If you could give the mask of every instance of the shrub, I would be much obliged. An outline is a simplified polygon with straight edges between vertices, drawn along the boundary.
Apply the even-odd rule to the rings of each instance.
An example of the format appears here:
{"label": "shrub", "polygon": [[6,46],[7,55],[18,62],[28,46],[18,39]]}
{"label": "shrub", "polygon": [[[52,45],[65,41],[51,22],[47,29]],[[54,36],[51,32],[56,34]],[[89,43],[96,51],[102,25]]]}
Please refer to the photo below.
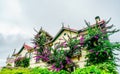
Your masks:
{"label": "shrub", "polygon": [[87,61],[87,65],[92,65],[105,62],[107,61],[111,61],[114,62],[116,58],[115,57],[113,51],[116,50],[120,50],[120,43],[116,42],[112,43],[109,39],[109,36],[119,31],[120,30],[113,29],[115,30],[110,31],[109,28],[110,30],[113,26],[114,25],[108,26],[106,26],[107,24],[110,20],[106,21],[100,21],[103,22],[99,24],[97,23],[96,22],[95,27],[91,27],[89,23],[86,22],[87,26],[88,24],[87,35],[85,35],[85,43],[84,47],[87,47],[88,52],[89,52],[86,56],[87,59],[88,57]]}
{"label": "shrub", "polygon": [[110,63],[112,62],[105,62],[105,63],[94,65],[86,67],[81,69],[79,68],[77,69],[73,72],[70,74],[118,74],[118,73],[115,68],[113,64]]}
{"label": "shrub", "polygon": [[30,59],[25,57],[20,57],[16,59],[15,62],[15,66],[18,67],[28,67],[29,65]]}
{"label": "shrub", "polygon": [[15,68],[13,69],[3,68],[0,73],[1,74],[31,74],[30,71],[30,69],[28,68]]}
{"label": "shrub", "polygon": [[63,70],[57,71],[59,72],[53,71],[49,71],[48,69],[44,68],[37,67],[32,69],[30,68],[16,68],[12,69],[4,68],[1,70],[0,74],[118,74],[118,73],[115,68],[112,62],[106,62],[104,63],[95,65],[84,67],[86,68],[78,68],[73,72],[70,73],[70,72]]}
{"label": "shrub", "polygon": [[32,70],[31,74],[68,74],[70,73],[64,70],[58,71],[60,72],[53,71],[49,71],[49,70],[45,68],[45,69],[37,67],[33,69]]}

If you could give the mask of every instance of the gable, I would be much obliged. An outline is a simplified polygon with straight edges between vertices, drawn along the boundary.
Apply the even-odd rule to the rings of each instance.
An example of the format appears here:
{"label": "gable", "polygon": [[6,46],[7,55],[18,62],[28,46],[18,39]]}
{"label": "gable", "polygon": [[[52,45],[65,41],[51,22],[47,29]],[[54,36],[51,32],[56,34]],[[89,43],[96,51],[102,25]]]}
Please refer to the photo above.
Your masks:
{"label": "gable", "polygon": [[78,34],[74,32],[67,30],[62,30],[53,42],[52,41],[53,45],[54,45],[60,42],[60,43],[65,41],[64,38],[67,40],[68,40],[68,35],[71,37],[76,37]]}
{"label": "gable", "polygon": [[24,44],[20,50],[19,49],[18,53],[12,55],[15,56],[19,56],[24,54],[29,51],[33,49],[33,48],[25,44]]}

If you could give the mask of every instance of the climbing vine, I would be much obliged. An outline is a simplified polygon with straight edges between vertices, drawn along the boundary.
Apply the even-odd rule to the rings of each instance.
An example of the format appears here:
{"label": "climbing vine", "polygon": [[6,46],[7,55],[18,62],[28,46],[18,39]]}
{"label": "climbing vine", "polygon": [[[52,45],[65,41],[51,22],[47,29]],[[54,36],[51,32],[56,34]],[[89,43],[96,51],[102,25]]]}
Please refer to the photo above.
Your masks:
{"label": "climbing vine", "polygon": [[[114,25],[108,26],[107,25],[110,20],[107,21],[96,22],[92,27],[88,22],[85,21],[86,25],[88,26],[85,31],[86,31],[85,35],[81,37],[77,36],[73,38],[68,35],[67,34],[68,38],[69,39],[65,39],[63,36],[64,42],[58,43],[58,45],[57,46],[53,48],[48,46],[46,48],[45,44],[47,39],[46,37],[46,33],[42,31],[36,36],[34,40],[35,46],[35,51],[37,52],[36,61],[41,60],[48,63],[49,64],[51,64],[51,68],[49,68],[55,71],[64,70],[70,71],[73,71],[77,66],[71,59],[72,57],[76,57],[77,56],[79,61],[79,57],[83,54],[81,53],[82,49],[87,49],[88,54],[86,56],[86,64],[87,66],[97,64],[99,63],[110,62],[115,65],[115,61],[114,50],[119,50],[120,48],[120,43],[116,42],[114,42],[114,43],[109,40],[109,36],[119,31],[119,30],[114,29],[116,30],[109,31],[113,26]],[[68,48],[68,50],[64,50],[64,48]]]}
{"label": "climbing vine", "polygon": [[112,31],[108,31],[109,28],[110,30],[113,26],[114,25],[108,26],[107,25],[110,20],[106,21],[108,22],[102,21],[102,22],[101,24],[97,23],[96,22],[95,27],[91,27],[86,21],[87,26],[88,24],[87,35],[85,37],[86,41],[85,39],[85,43],[84,47],[87,47],[87,49],[89,53],[86,55],[87,59],[87,65],[91,65],[105,62],[110,61],[108,62],[113,62],[115,65],[115,57],[113,51],[115,50],[119,50],[120,48],[120,43],[116,42],[114,43],[110,42],[109,37],[111,35],[119,31],[120,30],[116,30],[116,29]]}

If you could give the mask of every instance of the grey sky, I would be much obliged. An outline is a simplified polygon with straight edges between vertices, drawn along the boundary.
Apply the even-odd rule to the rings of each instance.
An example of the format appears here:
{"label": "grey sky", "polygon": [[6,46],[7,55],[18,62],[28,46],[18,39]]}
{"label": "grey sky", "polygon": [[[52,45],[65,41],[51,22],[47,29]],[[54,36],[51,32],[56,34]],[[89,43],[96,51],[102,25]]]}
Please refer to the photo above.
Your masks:
{"label": "grey sky", "polygon": [[[23,43],[25,42],[28,44],[30,44],[30,39],[33,38],[33,34],[35,34],[33,28],[36,28],[38,31],[41,26],[46,30],[52,35],[55,36],[56,32],[57,33],[61,26],[61,23],[64,22],[66,27],[67,26],[70,25],[71,28],[80,29],[86,26],[84,22],[84,18],[85,19],[93,24],[95,22],[94,17],[98,15],[103,19],[107,20],[108,19],[111,17],[112,19],[109,25],[114,24],[116,28],[120,29],[120,13],[120,0],[0,0],[0,53],[1,51],[0,58],[0,66],[4,66],[5,64],[6,59],[7,55],[12,53],[13,49],[16,48],[19,50]],[[115,34],[111,37],[110,37],[112,41],[120,41],[119,37],[120,33],[120,32],[116,34]]]}

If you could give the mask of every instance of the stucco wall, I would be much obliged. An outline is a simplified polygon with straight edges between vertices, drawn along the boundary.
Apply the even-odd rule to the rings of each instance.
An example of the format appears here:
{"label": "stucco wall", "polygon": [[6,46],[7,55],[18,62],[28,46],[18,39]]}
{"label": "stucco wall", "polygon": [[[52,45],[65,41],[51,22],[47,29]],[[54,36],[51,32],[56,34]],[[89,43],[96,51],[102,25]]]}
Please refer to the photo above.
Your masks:
{"label": "stucco wall", "polygon": [[27,49],[23,49],[23,51],[18,55],[21,57],[25,57],[26,53],[28,52]]}
{"label": "stucco wall", "polygon": [[[66,40],[68,40],[68,36],[67,35],[71,36],[71,37],[74,37],[77,36],[77,33],[74,33],[74,32],[70,32],[71,31],[65,30],[60,34],[60,36],[53,42],[53,46],[52,47],[54,48],[54,46],[56,43],[60,42],[60,43],[66,41],[64,39],[65,38]],[[65,35],[66,32],[66,35]],[[64,37],[64,38],[63,37]]]}
{"label": "stucco wall", "polygon": [[[73,32],[70,33],[70,31],[64,30],[58,38],[53,42],[53,46],[52,46],[54,49],[55,44],[59,42],[61,42],[59,43],[66,41],[62,38],[64,37],[67,41],[68,40],[68,36],[63,34],[65,34],[65,33],[69,35],[69,36],[76,37],[78,34]],[[77,63],[78,66],[82,68],[83,68],[86,63],[85,60],[86,60],[85,57],[87,53],[85,49],[83,49],[81,53],[83,54],[81,55],[83,56],[79,57],[79,61],[78,58],[78,57],[71,58],[72,61],[76,63]],[[79,37],[76,38],[79,39],[81,38],[83,34],[79,34],[79,36]],[[65,49],[66,49],[66,48],[65,47]]]}

